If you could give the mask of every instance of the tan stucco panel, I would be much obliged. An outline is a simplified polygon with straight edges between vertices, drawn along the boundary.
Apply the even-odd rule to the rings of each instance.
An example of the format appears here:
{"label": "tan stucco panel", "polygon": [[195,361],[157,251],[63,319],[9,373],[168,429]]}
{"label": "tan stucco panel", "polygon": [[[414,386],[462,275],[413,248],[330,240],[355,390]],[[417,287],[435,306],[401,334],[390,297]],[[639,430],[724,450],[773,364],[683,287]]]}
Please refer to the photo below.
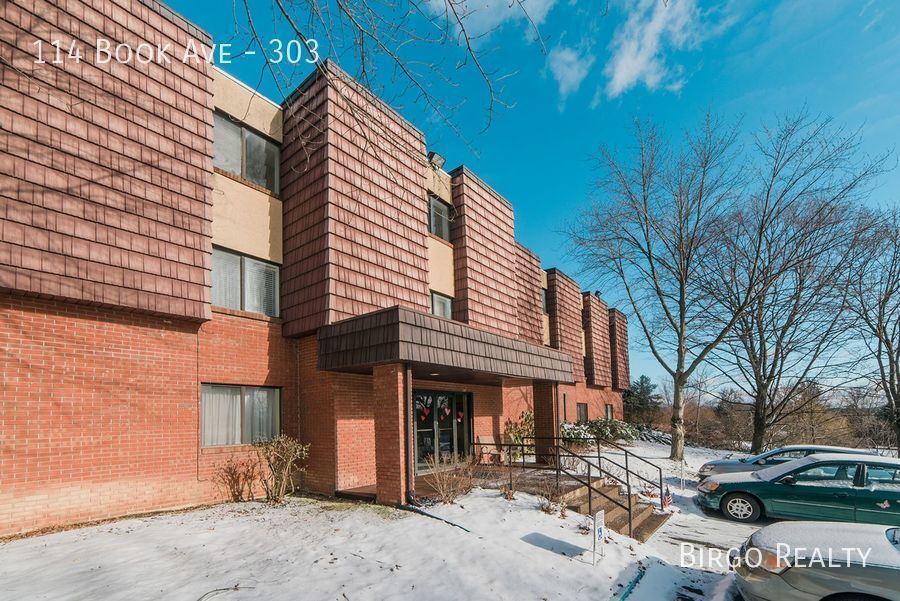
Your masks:
{"label": "tan stucco panel", "polygon": [[546,271],[542,269],[541,274],[541,287],[546,290],[548,287],[548,276]]}
{"label": "tan stucco panel", "polygon": [[455,289],[453,255],[453,246],[433,236],[428,236],[428,280],[430,289],[434,291],[451,297],[455,297]]}
{"label": "tan stucco panel", "polygon": [[429,165],[426,168],[426,189],[446,202],[452,205],[451,184],[451,179],[448,173],[442,170],[437,170]]}
{"label": "tan stucco panel", "polygon": [[542,317],[543,344],[546,346],[549,346],[551,341],[550,336],[550,318],[549,314],[544,313]]}
{"label": "tan stucco panel", "polygon": [[213,78],[212,89],[215,108],[224,112],[242,122],[279,142],[282,142],[282,112],[280,107],[268,99],[260,95],[244,84],[217,68],[212,69]]}
{"label": "tan stucco panel", "polygon": [[214,173],[213,194],[212,243],[216,245],[281,264],[283,255],[282,238],[282,202],[274,197],[238,182],[219,173]]}

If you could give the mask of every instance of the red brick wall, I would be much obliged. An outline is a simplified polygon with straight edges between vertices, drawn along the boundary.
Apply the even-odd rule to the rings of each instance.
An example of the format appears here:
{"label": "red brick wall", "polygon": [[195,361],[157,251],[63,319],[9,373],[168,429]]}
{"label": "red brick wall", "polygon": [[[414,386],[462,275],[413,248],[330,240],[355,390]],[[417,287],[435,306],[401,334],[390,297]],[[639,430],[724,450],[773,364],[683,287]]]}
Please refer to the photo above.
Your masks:
{"label": "red brick wall", "polygon": [[586,403],[588,407],[588,419],[594,419],[605,418],[605,404],[613,404],[614,418],[619,420],[623,419],[623,409],[621,392],[589,385],[579,382],[572,385],[558,384],[558,397],[560,421],[566,421],[573,422],[577,420],[576,403]]}
{"label": "red brick wall", "polygon": [[517,254],[516,279],[518,290],[518,337],[522,339],[543,346],[543,310],[541,297],[542,281],[542,272],[540,260],[538,256],[517,242],[516,247]]}
{"label": "red brick wall", "polygon": [[220,315],[203,325],[140,314],[4,294],[0,296],[0,339],[4,340],[0,370],[0,535],[127,514],[212,502],[225,497],[215,480],[216,469],[231,456],[246,457],[245,448],[199,449],[199,383],[209,380],[223,383],[282,386],[282,422],[287,432],[296,429],[296,381],[291,375],[294,342],[278,337],[279,324]]}
{"label": "red brick wall", "polygon": [[300,393],[299,412],[299,439],[311,445],[306,477],[303,485],[310,490],[326,494],[341,490],[375,483],[375,449],[374,406],[372,402],[372,376],[322,371],[318,370],[318,341],[314,335],[298,340]]}
{"label": "red brick wall", "polygon": [[451,240],[454,246],[454,263],[456,296],[454,300],[453,318],[481,329],[512,337],[519,337],[519,319],[517,314],[519,293],[517,278],[518,255],[514,238],[513,213],[512,206],[463,166],[451,172],[453,203],[457,213],[451,227]]}
{"label": "red brick wall", "polygon": [[609,309],[609,325],[612,360],[612,387],[617,390],[627,390],[630,386],[630,379],[627,319],[624,314],[615,309]]}
{"label": "red brick wall", "polygon": [[586,350],[584,359],[585,369],[585,377],[588,384],[608,387],[612,385],[610,339],[609,316],[607,304],[596,295],[589,293],[583,293],[583,300],[582,323],[585,335]]}
{"label": "red brick wall", "polygon": [[[95,64],[94,46],[100,37],[135,46],[142,42],[171,46],[171,55],[180,57],[189,39],[208,50],[208,37],[178,17],[164,16],[141,3],[125,0],[62,3],[41,1],[11,0],[0,8],[0,56],[16,68],[0,68],[0,128],[4,131],[0,154],[0,288],[197,319],[209,319],[212,123],[209,65],[172,59],[170,65],[126,63]],[[66,46],[73,41],[82,49],[83,59],[37,64],[36,40],[43,40],[45,59],[55,38]]]}
{"label": "red brick wall", "polygon": [[549,269],[548,274],[548,285],[547,294],[550,319],[550,342],[551,346],[571,355],[573,359],[573,367],[575,382],[584,381],[584,357],[582,339],[582,314],[583,302],[578,284],[569,277],[557,269]]}
{"label": "red brick wall", "polygon": [[[283,170],[297,171],[297,176],[287,176],[285,194],[285,264],[305,260],[302,266],[288,268],[283,295],[287,335],[294,335],[336,321],[398,304],[425,312],[430,311],[430,297],[427,280],[427,205],[424,176],[425,160],[424,136],[388,107],[332,64],[326,63],[327,77],[318,75],[284,104],[288,115],[302,110],[295,105],[308,103],[318,107],[323,101],[325,137],[324,187],[321,181],[320,148],[313,148],[293,129],[302,125],[290,116],[286,120]],[[321,298],[323,273],[327,282],[324,312]],[[303,189],[308,182],[316,185],[311,193]],[[303,226],[313,227],[312,233],[302,233]],[[308,152],[316,153],[314,161],[308,161]],[[305,170],[314,169],[307,178]]]}
{"label": "red brick wall", "polygon": [[375,410],[375,439],[377,499],[378,503],[402,504],[406,503],[407,474],[406,420],[409,406],[406,394],[407,368],[402,364],[388,364],[373,367],[372,386],[372,400]]}

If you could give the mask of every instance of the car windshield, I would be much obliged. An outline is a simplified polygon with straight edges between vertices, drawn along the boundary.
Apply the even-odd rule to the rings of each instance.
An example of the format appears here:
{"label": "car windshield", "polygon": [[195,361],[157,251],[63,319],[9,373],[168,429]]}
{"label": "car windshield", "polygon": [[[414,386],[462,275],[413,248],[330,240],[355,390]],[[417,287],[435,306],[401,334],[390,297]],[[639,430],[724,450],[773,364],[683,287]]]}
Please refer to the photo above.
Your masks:
{"label": "car windshield", "polygon": [[759,470],[756,474],[758,478],[762,480],[771,481],[776,479],[783,475],[800,467],[808,465],[817,461],[811,456],[791,461]]}

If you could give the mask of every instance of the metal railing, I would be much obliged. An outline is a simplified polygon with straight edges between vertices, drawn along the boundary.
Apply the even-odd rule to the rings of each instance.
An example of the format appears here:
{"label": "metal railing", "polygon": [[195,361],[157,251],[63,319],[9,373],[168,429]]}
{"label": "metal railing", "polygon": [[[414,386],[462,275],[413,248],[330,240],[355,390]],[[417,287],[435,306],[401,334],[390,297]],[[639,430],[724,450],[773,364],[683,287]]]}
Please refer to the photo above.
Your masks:
{"label": "metal railing", "polygon": [[[613,441],[599,438],[551,437],[530,436],[519,442],[497,442],[473,444],[477,447],[492,447],[505,456],[506,467],[516,466],[523,468],[551,470],[555,471],[557,493],[560,488],[560,477],[564,476],[586,487],[588,491],[588,506],[593,512],[593,495],[597,494],[626,511],[628,515],[629,536],[632,534],[633,500],[633,480],[657,489],[660,509],[665,509],[663,476],[661,467],[642,457]],[[611,480],[625,488],[627,502],[622,502],[594,486],[595,474],[597,479]],[[603,455],[602,447],[614,448],[623,454],[623,464]],[[582,452],[576,452],[573,447],[592,443],[596,451],[596,461]],[[640,462],[655,471],[654,478],[650,478],[633,469],[635,462]],[[576,465],[567,468],[563,461],[566,457],[576,460]],[[476,454],[481,460],[482,449],[476,448]],[[621,476],[609,467],[621,469]],[[534,463],[526,463],[529,457],[534,458]],[[510,487],[512,487],[512,473],[510,469]]]}

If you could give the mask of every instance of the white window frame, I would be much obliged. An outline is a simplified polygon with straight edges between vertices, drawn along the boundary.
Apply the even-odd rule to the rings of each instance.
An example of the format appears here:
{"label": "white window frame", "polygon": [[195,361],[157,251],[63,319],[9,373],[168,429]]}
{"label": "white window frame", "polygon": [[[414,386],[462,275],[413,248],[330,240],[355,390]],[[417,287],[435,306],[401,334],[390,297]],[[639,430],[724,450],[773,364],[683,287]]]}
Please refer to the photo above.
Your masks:
{"label": "white window frame", "polygon": [[[282,399],[280,387],[255,386],[232,385],[224,384],[204,383],[201,385],[200,410],[200,444],[202,448],[218,448],[242,446],[252,445],[252,441],[245,441],[243,437],[245,429],[245,422],[246,418],[244,409],[247,396],[247,391],[263,389],[268,390],[274,390],[276,393],[277,410],[275,412],[274,436],[278,436],[281,432],[281,419]],[[228,388],[240,390],[240,442],[232,444],[206,444],[203,439],[204,427],[203,418],[204,414],[203,407],[203,399],[204,393],[207,388]]]}
{"label": "white window frame", "polygon": [[[215,246],[213,250],[240,258],[240,271],[239,276],[240,288],[239,292],[240,306],[239,308],[217,305],[213,306],[221,306],[227,309],[234,309],[244,311],[251,312],[276,318],[280,317],[280,287],[281,267],[279,264],[249,256],[226,248]],[[276,276],[274,296],[275,305],[274,315],[270,315],[266,313],[257,311],[251,311],[246,308],[248,304],[247,299],[247,281],[248,279],[246,265],[246,261],[253,261],[275,267],[276,269]]]}
{"label": "white window frame", "polygon": [[[429,203],[428,207],[429,223],[429,232],[433,235],[448,242],[450,241],[451,233],[450,235],[452,205],[443,200],[436,195],[429,193],[428,197]],[[436,232],[434,213],[432,208],[435,203],[438,203],[446,208],[446,237],[440,233]]]}
{"label": "white window frame", "polygon": [[[453,297],[448,296],[431,290],[431,311],[432,315],[433,315],[447,319],[452,319],[453,307]],[[450,315],[448,316],[441,315],[436,312],[436,299],[440,299],[448,301],[448,303],[450,310]]]}
{"label": "white window frame", "polygon": [[[240,161],[240,173],[235,173],[226,169],[219,168],[227,172],[232,173],[249,182],[266,189],[276,195],[280,194],[280,159],[281,145],[273,139],[258,131],[249,127],[242,122],[221,111],[215,111],[216,115],[228,120],[237,127],[239,128],[241,136]],[[246,142],[248,132],[253,134],[261,138],[275,147],[276,151],[276,166],[274,172],[274,184],[272,188],[254,181],[247,177],[247,163],[246,152],[247,146]]]}

